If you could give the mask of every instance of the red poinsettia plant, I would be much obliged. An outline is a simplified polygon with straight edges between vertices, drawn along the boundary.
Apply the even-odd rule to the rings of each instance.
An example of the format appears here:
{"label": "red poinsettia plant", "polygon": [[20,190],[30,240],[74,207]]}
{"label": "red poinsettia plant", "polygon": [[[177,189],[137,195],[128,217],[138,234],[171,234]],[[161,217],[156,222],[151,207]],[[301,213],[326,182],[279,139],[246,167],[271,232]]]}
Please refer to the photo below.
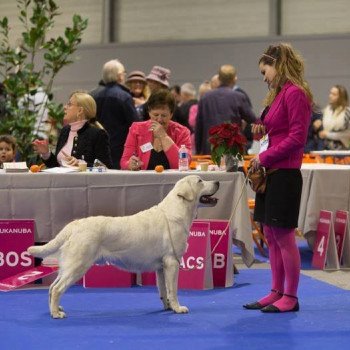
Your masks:
{"label": "red poinsettia plant", "polygon": [[212,160],[218,165],[220,165],[222,156],[227,155],[231,155],[236,157],[241,161],[244,150],[244,146],[247,144],[247,140],[241,132],[241,128],[238,124],[229,122],[225,122],[218,125],[212,126],[209,130],[209,142],[211,145],[211,152]]}

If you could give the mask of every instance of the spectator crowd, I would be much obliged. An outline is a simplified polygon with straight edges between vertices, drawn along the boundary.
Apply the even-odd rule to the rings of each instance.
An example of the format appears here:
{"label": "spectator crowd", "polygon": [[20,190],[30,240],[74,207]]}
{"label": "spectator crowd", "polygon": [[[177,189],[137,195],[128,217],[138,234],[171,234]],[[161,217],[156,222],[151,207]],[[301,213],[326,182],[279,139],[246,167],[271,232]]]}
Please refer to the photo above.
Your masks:
{"label": "spectator crowd", "polygon": [[[146,74],[140,70],[135,70],[127,74],[124,64],[116,58],[105,63],[102,69],[101,79],[96,88],[91,91],[73,91],[65,107],[64,128],[58,132],[56,149],[49,149],[46,133],[50,132],[47,127],[48,116],[36,120],[37,139],[33,141],[33,149],[47,166],[75,165],[83,158],[90,166],[97,158],[109,168],[118,169],[154,169],[155,165],[161,164],[166,169],[177,167],[177,155],[181,145],[185,145],[192,154],[210,154],[210,145],[207,140],[210,127],[227,121],[239,124],[248,141],[245,152],[254,153],[254,138],[251,132],[251,124],[258,122],[259,118],[254,112],[249,96],[237,83],[237,73],[235,67],[229,64],[222,65],[214,75],[201,83],[197,89],[190,81],[180,85],[171,85],[171,69],[156,65]],[[315,150],[350,150],[350,114],[348,94],[345,86],[335,85],[330,88],[328,105],[323,108],[313,105],[305,153]],[[0,167],[4,161],[13,161],[16,157],[16,142],[11,135],[0,135]],[[0,118],[4,117],[5,112],[6,93],[1,84],[0,109]],[[37,96],[38,100],[45,101],[45,96]]]}

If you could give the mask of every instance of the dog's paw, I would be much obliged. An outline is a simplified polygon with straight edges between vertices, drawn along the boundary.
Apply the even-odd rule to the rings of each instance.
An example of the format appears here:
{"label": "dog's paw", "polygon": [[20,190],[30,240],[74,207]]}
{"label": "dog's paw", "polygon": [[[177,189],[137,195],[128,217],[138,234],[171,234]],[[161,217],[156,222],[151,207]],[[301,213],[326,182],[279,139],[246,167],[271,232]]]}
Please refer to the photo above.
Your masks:
{"label": "dog's paw", "polygon": [[52,312],[51,314],[52,318],[57,319],[62,319],[67,317],[65,312],[64,312],[62,307],[60,307],[60,310],[55,312]]}
{"label": "dog's paw", "polygon": [[189,309],[185,306],[177,306],[179,307],[173,308],[173,311],[176,313],[188,313],[189,311]]}

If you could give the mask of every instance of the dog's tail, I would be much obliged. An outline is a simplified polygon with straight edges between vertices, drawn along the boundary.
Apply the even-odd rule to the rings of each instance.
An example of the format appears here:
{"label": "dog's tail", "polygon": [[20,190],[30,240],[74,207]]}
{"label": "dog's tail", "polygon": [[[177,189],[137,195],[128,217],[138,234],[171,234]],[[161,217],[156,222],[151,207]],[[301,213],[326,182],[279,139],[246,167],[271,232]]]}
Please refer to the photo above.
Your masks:
{"label": "dog's tail", "polygon": [[36,257],[40,257],[43,258],[47,256],[56,252],[68,239],[72,232],[72,228],[71,223],[64,227],[55,238],[46,244],[41,246],[32,246],[27,249],[28,252],[32,255]]}

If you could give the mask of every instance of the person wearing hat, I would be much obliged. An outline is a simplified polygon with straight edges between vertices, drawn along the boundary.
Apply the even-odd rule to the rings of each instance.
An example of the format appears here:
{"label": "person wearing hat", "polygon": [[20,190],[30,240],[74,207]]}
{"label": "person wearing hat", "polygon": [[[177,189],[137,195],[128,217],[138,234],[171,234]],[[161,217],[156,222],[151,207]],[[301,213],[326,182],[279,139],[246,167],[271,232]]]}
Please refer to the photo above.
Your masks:
{"label": "person wearing hat", "polygon": [[[153,66],[149,74],[146,78],[147,83],[151,94],[162,89],[169,89],[170,83],[169,85],[169,80],[171,72],[169,69],[159,66]],[[147,102],[137,108],[142,120],[146,120],[150,119],[148,112]]]}
{"label": "person wearing hat", "polygon": [[150,94],[150,91],[148,86],[147,83],[145,74],[141,71],[132,71],[128,76],[126,82],[126,86],[128,87],[133,98],[136,109],[137,109],[137,107],[143,104],[147,101]]}
{"label": "person wearing hat", "polygon": [[149,74],[146,79],[147,79],[148,85],[152,93],[162,88],[169,88],[169,80],[171,72],[169,69],[159,66],[153,66],[150,73]]}
{"label": "person wearing hat", "polygon": [[[151,93],[153,93],[161,89],[165,89],[169,90],[169,80],[171,72],[169,69],[159,66],[153,66],[150,73],[146,78],[150,89]],[[176,104],[175,110],[173,111],[173,115],[172,120],[179,123],[183,125],[191,131],[191,128],[186,120],[184,121],[181,117],[181,112]],[[147,120],[149,119],[147,103],[142,107],[142,111],[141,115],[143,120]]]}

